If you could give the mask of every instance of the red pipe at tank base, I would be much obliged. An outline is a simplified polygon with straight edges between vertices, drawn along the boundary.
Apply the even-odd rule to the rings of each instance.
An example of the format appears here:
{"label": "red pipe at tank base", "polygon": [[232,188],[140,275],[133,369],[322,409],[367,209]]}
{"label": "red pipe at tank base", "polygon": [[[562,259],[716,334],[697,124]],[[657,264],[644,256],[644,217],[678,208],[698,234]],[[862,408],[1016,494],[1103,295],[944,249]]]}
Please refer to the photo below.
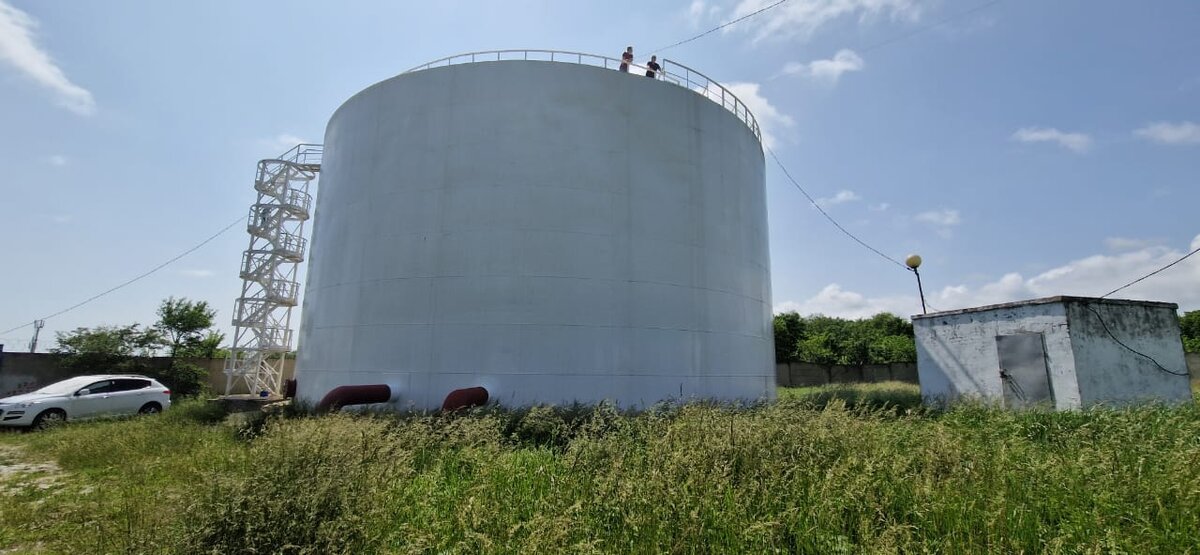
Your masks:
{"label": "red pipe at tank base", "polygon": [[458,389],[451,392],[446,397],[442,406],[442,411],[455,411],[461,409],[482,406],[487,403],[489,396],[488,391],[482,387],[472,387],[470,388]]}
{"label": "red pipe at tank base", "polygon": [[321,413],[339,410],[342,406],[389,402],[392,393],[390,386],[383,384],[375,384],[373,385],[347,385],[336,387],[323,397],[316,407],[316,412]]}

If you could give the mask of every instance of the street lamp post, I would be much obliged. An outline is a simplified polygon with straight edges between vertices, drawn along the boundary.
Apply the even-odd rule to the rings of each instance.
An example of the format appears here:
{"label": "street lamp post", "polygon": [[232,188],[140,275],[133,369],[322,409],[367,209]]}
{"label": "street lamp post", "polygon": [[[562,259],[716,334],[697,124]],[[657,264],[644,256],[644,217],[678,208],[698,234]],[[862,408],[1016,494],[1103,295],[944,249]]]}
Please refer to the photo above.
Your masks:
{"label": "street lamp post", "polygon": [[918,269],[922,262],[920,255],[912,254],[906,258],[905,262],[907,266],[916,276],[923,314],[927,314],[926,306],[920,276]]}

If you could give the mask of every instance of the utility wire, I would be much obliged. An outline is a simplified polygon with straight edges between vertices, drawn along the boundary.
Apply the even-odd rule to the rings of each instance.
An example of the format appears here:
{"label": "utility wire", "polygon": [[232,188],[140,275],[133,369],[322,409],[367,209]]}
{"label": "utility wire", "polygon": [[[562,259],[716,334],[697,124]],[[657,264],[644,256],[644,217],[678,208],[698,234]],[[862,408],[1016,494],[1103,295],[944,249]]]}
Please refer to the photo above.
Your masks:
{"label": "utility wire", "polygon": [[[151,275],[209,243],[245,219],[243,216],[193,247],[140,275],[67,308],[39,319],[44,320],[64,314],[136,282]],[[772,150],[768,146],[767,150],[789,180],[829,222],[847,236],[870,251],[900,267],[912,271],[906,265],[874,248],[848,231],[825,211],[790,174]],[[966,11],[954,14],[927,26],[921,27],[909,32],[859,49],[859,52],[867,52],[903,40],[945,24],[955,19],[975,13],[998,3],[1004,0],[992,0]],[[739,18],[724,23],[691,37],[651,51],[659,53],[696,40],[730,26],[751,18],[786,3],[789,0],[779,0]],[[1105,297],[1132,285],[1174,265],[1200,250],[1197,249],[1177,261],[1105,295]],[[32,324],[23,324],[0,333],[8,333]]]}
{"label": "utility wire", "polygon": [[698,39],[717,31],[755,16],[774,8],[788,1],[789,0],[778,0],[772,4],[741,17],[731,21],[723,23],[717,26],[692,37],[679,41],[668,46],[653,50],[650,52],[657,54],[667,50]]}
{"label": "utility wire", "polygon": [[[952,14],[928,25],[922,26],[905,33],[859,48],[857,52],[864,53],[904,40],[933,29],[960,18],[979,12],[1003,1],[1004,0],[991,0],[965,11]],[[778,1],[737,19],[729,21],[691,37],[652,51],[657,54],[669,49],[688,43],[772,9],[788,1],[789,0],[778,0]]]}
{"label": "utility wire", "polygon": [[[213,235],[172,258],[137,276],[109,289],[97,294],[69,307],[38,319],[45,320],[64,314],[136,282],[155,273],[176,261],[199,249],[215,239],[246,219],[245,215],[232,222]],[[27,323],[0,332],[0,336],[33,324]]]}
{"label": "utility wire", "polygon": [[1099,313],[1088,304],[1082,305],[1093,313],[1099,320],[1107,334],[1119,345],[1132,353],[1150,361],[1160,370],[1168,374],[1177,376],[1188,377],[1189,373],[1186,370],[1182,373],[1173,371],[1166,368],[1155,359],[1127,345],[1115,336]]}
{"label": "utility wire", "polygon": [[844,234],[865,248],[886,260],[906,270],[912,271],[905,264],[887,255],[868,244],[850,232],[825,211],[815,199],[793,178],[772,149],[765,147],[771,156],[787,178],[808,200],[825,218]]}
{"label": "utility wire", "polygon": [[1199,247],[1172,262],[1149,273],[1135,280],[1113,290],[1100,297],[1101,298],[1105,298],[1111,295],[1142,281],[1163,271],[1179,263],[1200,251],[1200,247]]}
{"label": "utility wire", "polygon": [[941,26],[954,20],[976,13],[999,3],[1004,0],[991,0],[968,10],[950,15],[942,19],[925,26],[919,27],[910,31],[861,48],[857,52],[864,53],[898,42],[902,41],[917,35]]}

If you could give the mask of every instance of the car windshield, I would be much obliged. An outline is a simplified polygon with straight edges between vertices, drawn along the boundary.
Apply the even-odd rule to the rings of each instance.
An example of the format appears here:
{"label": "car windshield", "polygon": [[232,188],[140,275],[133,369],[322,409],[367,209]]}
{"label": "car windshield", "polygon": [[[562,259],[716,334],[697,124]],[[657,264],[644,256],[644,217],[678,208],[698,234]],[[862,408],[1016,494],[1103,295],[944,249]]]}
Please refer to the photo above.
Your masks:
{"label": "car windshield", "polygon": [[94,377],[77,377],[55,383],[36,390],[34,393],[43,394],[59,395],[70,394],[83,387],[98,380]]}

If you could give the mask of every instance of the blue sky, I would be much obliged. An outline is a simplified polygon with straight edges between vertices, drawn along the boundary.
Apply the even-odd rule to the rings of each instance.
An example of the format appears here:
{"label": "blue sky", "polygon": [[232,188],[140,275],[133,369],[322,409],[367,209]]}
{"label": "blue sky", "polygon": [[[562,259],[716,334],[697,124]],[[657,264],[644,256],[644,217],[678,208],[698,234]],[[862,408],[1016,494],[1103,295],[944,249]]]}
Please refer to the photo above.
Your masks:
{"label": "blue sky", "polygon": [[[1200,246],[1200,32],[1200,1],[791,0],[761,15],[665,52],[651,51],[772,3],[767,0],[556,2],[213,2],[0,0],[0,330],[53,313],[158,265],[246,214],[256,160],[281,153],[299,139],[320,141],[328,117],[341,102],[364,87],[427,61],[460,52],[507,48],[547,48],[615,55],[632,43],[639,61],[655,53],[691,66],[732,87],[754,111],[788,170],[847,228],[894,258],[918,252],[930,305],[944,309],[1059,294],[1100,295]],[[767,174],[775,307],[855,317],[883,310],[909,315],[920,311],[912,275],[854,244],[820,217],[768,159]],[[188,257],[125,289],[48,321],[40,344],[51,347],[54,331],[104,324],[151,323],[159,301],[172,294],[210,302],[225,330],[238,289],[237,266],[248,238],[237,226]],[[1200,309],[1200,254],[1117,296],[1178,302],[1185,310]],[[6,350],[23,350],[31,327],[0,334]]]}

